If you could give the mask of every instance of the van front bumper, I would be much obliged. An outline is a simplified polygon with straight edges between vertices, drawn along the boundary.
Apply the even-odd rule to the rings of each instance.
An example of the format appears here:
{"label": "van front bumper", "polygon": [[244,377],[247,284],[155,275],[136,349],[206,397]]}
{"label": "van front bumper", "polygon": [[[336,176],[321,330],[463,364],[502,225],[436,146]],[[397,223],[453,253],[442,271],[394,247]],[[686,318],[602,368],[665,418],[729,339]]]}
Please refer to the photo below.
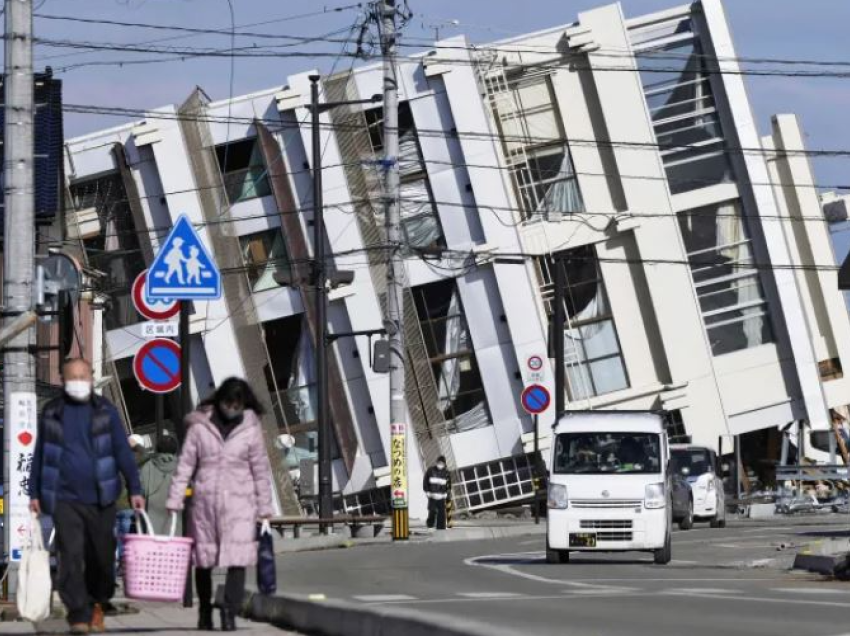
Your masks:
{"label": "van front bumper", "polygon": [[[590,510],[569,508],[565,510],[548,510],[547,531],[548,547],[557,550],[586,551],[644,551],[663,548],[667,537],[667,508],[648,510],[644,508],[619,510]],[[595,546],[570,544],[570,535],[595,535]]]}

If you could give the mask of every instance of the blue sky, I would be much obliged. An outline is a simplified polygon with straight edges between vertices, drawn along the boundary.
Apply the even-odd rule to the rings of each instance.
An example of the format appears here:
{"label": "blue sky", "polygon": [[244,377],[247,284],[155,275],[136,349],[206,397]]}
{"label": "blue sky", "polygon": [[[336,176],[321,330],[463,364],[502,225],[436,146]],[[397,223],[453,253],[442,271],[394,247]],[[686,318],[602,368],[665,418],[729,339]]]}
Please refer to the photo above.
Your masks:
{"label": "blue sky", "polygon": [[[739,56],[850,61],[848,38],[850,2],[845,0],[725,0]],[[105,66],[84,67],[59,73],[65,83],[66,103],[148,108],[181,101],[198,84],[215,100],[230,94],[230,58],[204,59],[119,67]],[[442,36],[465,33],[474,41],[483,42],[575,20],[577,12],[605,4],[604,0],[537,0],[529,3],[516,0],[408,0],[415,17],[405,30],[406,38],[433,38],[433,25],[441,25]],[[850,79],[828,78],[746,77],[759,128],[766,133],[772,113],[794,112],[800,115],[810,148],[850,148]],[[231,19],[227,0],[36,0],[37,13],[215,29],[230,29]],[[329,71],[332,58],[295,58],[281,59],[236,59],[233,94],[245,93],[285,83],[287,75],[312,68]],[[77,23],[36,18],[36,36],[52,39],[122,43],[138,43],[176,36],[170,32]],[[272,0],[231,0],[237,26],[282,18],[349,4],[346,0],[303,0],[299,2]],[[254,32],[300,36],[325,34],[349,28],[357,17],[357,10],[349,9],[248,28]],[[75,63],[123,59],[151,58],[123,53],[81,53],[75,49],[38,47],[37,60],[58,69]],[[850,184],[850,158],[816,158],[816,181],[820,184]],[[68,137],[122,123],[123,119],[108,116],[68,114],[66,123]],[[178,35],[160,45],[195,47],[228,47],[229,36]],[[635,16],[677,5],[676,0],[622,0],[625,15]],[[338,53],[340,44],[321,43],[306,48],[315,51]],[[239,45],[268,41],[240,38]],[[837,236],[850,244],[850,231]],[[336,68],[346,68],[350,60],[342,59]],[[459,20],[459,26],[447,25],[450,20]]]}

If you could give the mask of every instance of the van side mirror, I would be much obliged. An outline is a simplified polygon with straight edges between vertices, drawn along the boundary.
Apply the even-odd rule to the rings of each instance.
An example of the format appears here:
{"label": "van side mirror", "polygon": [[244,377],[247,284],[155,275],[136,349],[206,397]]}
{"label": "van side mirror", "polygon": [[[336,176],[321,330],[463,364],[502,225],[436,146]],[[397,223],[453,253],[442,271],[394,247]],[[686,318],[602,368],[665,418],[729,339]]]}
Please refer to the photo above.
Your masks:
{"label": "van side mirror", "polygon": [[689,467],[685,466],[686,467],[682,467],[680,471],[683,476],[688,476],[690,473],[691,472]]}
{"label": "van side mirror", "polygon": [[725,476],[729,474],[730,470],[730,464],[726,463],[724,463],[720,465],[722,476]]}

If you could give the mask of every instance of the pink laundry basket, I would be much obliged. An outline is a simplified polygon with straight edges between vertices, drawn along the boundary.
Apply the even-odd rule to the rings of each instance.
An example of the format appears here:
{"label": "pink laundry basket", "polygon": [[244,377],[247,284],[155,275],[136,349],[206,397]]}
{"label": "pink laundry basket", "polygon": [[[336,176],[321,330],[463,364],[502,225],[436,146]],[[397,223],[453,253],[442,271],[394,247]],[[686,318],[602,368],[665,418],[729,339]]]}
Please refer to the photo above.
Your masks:
{"label": "pink laundry basket", "polygon": [[174,536],[176,527],[176,514],[172,518],[171,535],[155,535],[148,515],[143,511],[137,511],[144,519],[147,533],[129,534],[125,536],[124,555],[124,584],[126,598],[144,601],[162,601],[169,602],[182,600],[190,564],[193,539]]}

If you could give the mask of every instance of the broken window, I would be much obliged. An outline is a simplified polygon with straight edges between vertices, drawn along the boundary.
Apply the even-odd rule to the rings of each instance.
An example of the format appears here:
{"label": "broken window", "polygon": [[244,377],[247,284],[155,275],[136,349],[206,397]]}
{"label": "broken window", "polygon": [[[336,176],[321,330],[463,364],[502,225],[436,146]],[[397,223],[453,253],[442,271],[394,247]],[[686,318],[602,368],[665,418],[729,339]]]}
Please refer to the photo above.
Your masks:
{"label": "broken window", "polygon": [[564,301],[566,321],[565,336],[565,360],[568,394],[572,402],[628,388],[629,383],[614,321],[594,246],[587,245],[557,254],[555,260],[548,258],[539,258],[538,263],[541,280],[541,291],[550,321],[554,312],[554,266],[561,266],[564,271]]}
{"label": "broken window", "polygon": [[583,211],[584,205],[549,77],[545,75],[535,74],[501,82],[491,79],[488,84],[493,113],[499,125],[504,151],[518,200],[525,218],[540,216],[551,218]]}
{"label": "broken window", "polygon": [[491,425],[484,388],[456,283],[452,278],[414,288],[413,292],[421,329],[438,390],[438,404],[451,430],[459,432]]}
{"label": "broken window", "polygon": [[274,275],[279,272],[288,272],[290,268],[290,263],[283,235],[279,228],[272,229],[239,237],[243,258],[246,267],[246,271],[253,293],[278,287],[274,279]]}
{"label": "broken window", "polygon": [[146,267],[139,240],[139,231],[145,232],[147,228],[136,228],[125,188],[118,172],[97,178],[73,183],[70,187],[72,210],[67,215],[68,236],[81,240],[87,266],[107,275],[99,281],[102,290],[110,296],[113,308],[103,314],[106,328],[110,330],[136,324],[142,320],[131,301],[131,286],[135,279]]}
{"label": "broken window", "polygon": [[[405,101],[399,105],[398,120],[399,136],[400,210],[402,235],[405,246],[420,249],[446,246],[433,198],[421,150],[410,107]],[[383,109],[377,108],[365,112],[373,154],[377,158],[383,155]],[[376,207],[376,214],[382,226],[384,222],[383,211],[379,203]]]}
{"label": "broken window", "polygon": [[215,148],[219,167],[222,173],[227,200],[231,204],[254,198],[269,196],[271,192],[266,169],[259,145],[255,137],[220,145]]}
{"label": "broken window", "polygon": [[705,57],[699,42],[693,34],[687,32],[657,48],[643,46],[636,54],[642,83],[660,152],[666,171],[671,192],[675,194],[734,180],[732,170],[725,147],[725,142],[711,86]]}
{"label": "broken window", "polygon": [[757,270],[754,265],[751,242],[737,200],[732,202],[695,209],[679,214],[679,222],[704,322],[713,354],[719,355],[771,342],[774,338],[768,315],[768,304],[764,297]]}

